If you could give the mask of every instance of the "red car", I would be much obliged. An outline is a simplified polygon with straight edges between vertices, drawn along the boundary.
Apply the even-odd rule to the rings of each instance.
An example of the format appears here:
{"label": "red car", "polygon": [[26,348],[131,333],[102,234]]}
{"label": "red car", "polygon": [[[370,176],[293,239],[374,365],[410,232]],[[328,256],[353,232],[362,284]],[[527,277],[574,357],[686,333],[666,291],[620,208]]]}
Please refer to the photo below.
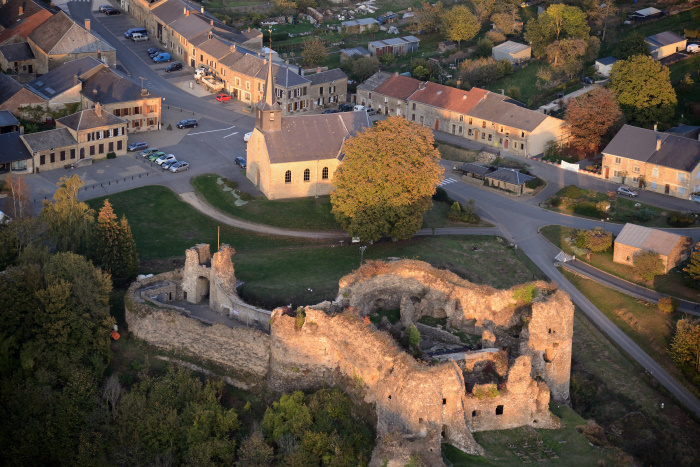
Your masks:
{"label": "red car", "polygon": [[223,93],[216,95],[216,100],[222,102],[223,102],[227,101],[231,99],[231,96]]}

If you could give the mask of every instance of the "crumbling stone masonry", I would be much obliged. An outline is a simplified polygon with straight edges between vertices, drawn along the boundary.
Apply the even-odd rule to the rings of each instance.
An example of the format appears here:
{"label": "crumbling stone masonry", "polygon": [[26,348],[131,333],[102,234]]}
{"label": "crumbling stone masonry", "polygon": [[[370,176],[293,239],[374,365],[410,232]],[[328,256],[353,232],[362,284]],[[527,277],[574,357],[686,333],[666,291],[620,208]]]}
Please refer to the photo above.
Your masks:
{"label": "crumbling stone masonry", "polygon": [[[512,428],[527,425],[539,428],[556,428],[559,422],[548,410],[550,394],[557,400],[567,401],[573,325],[573,306],[568,296],[542,281],[505,290],[472,284],[449,272],[418,261],[371,262],[341,280],[337,300],[305,308],[305,319],[300,327],[294,312],[283,307],[272,312],[269,335],[253,329],[207,326],[184,316],[175,309],[149,307],[139,291],[149,289],[163,294],[180,293],[189,301],[206,301],[206,286],[209,281],[209,305],[223,314],[230,301],[238,301],[230,247],[225,246],[210,259],[208,245],[199,245],[187,251],[187,260],[183,273],[169,273],[134,283],[127,294],[126,315],[132,333],[154,345],[178,350],[216,363],[236,379],[240,373],[240,387],[249,388],[257,383],[279,392],[335,385],[361,395],[376,408],[378,439],[371,466],[405,461],[411,453],[419,452],[435,465],[441,465],[440,446],[443,440],[471,454],[484,453],[473,437],[472,432]],[[402,325],[414,324],[422,317],[446,318],[448,327],[481,337],[482,350],[465,350],[440,357],[438,362],[420,362],[403,350],[391,336],[362,318],[377,310],[400,309]],[[432,328],[439,337],[448,332]]]}

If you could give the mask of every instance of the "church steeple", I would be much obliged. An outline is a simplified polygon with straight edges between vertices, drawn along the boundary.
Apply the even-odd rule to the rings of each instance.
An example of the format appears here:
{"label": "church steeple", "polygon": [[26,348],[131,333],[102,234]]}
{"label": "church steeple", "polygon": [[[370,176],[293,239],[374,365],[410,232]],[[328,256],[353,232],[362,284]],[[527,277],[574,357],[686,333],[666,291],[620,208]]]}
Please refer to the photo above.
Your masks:
{"label": "church steeple", "polygon": [[265,84],[265,89],[263,97],[257,105],[256,120],[256,128],[262,132],[273,131],[277,131],[281,130],[281,108],[276,100],[274,88],[274,83],[272,75],[272,49],[270,40],[270,45],[269,56],[267,61],[268,67],[268,71]]}

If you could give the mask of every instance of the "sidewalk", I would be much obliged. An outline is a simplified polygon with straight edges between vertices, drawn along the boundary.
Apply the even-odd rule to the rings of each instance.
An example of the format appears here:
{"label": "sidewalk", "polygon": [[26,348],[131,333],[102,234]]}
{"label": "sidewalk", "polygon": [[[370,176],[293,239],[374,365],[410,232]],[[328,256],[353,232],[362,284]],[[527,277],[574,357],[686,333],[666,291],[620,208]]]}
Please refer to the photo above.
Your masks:
{"label": "sidewalk", "polygon": [[[562,267],[574,273],[595,281],[605,286],[613,289],[630,296],[657,304],[659,299],[667,295],[663,294],[632,283],[607,273],[585,263],[580,261],[568,261],[570,262],[560,263]],[[695,315],[700,317],[700,304],[682,299],[678,299],[680,303],[678,310],[682,312]]]}

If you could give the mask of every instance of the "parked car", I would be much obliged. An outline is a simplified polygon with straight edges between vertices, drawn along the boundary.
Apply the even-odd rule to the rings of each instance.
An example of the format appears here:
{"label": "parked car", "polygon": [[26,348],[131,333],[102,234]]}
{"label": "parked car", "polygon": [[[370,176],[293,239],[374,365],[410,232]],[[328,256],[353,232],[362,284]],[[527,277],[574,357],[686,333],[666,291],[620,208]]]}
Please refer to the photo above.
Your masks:
{"label": "parked car", "polygon": [[595,80],[594,79],[590,77],[582,76],[580,79],[582,83],[587,84],[594,84],[595,82]]}
{"label": "parked car", "polygon": [[358,105],[360,104],[353,106],[353,111],[360,111],[367,110],[365,109],[368,108],[363,105]]}
{"label": "parked car", "polygon": [[227,94],[223,93],[221,93],[216,96],[216,100],[220,102],[225,102],[231,99],[231,96]]}
{"label": "parked car", "polygon": [[252,131],[247,133],[244,136],[244,142],[248,142],[250,139],[252,135]]}
{"label": "parked car", "polygon": [[323,114],[329,114],[338,113],[341,111],[333,109],[328,109],[323,112]]}
{"label": "parked car", "polygon": [[617,192],[619,195],[623,195],[631,197],[637,197],[638,193],[635,191],[629,188],[624,186],[620,186],[619,188],[618,186]]}
{"label": "parked car", "polygon": [[687,52],[695,54],[700,52],[700,44],[688,44],[686,50]]}
{"label": "parked car", "polygon": [[156,48],[149,48],[147,51],[147,53],[151,56],[155,55],[155,54],[163,52],[160,49]]}
{"label": "parked car", "polygon": [[182,63],[178,62],[173,62],[175,63],[172,63],[165,68],[165,72],[170,72],[175,71],[182,70],[183,66]]}
{"label": "parked car", "polygon": [[171,58],[170,54],[166,52],[163,52],[153,57],[153,61],[157,63],[166,62],[171,60]]}
{"label": "parked car", "polygon": [[174,173],[188,170],[189,169],[189,165],[187,162],[181,161],[172,165],[169,170]]}
{"label": "parked car", "polygon": [[202,76],[206,76],[210,74],[210,73],[208,69],[201,66],[195,70],[194,74],[194,78],[197,79],[201,78]]}
{"label": "parked car", "polygon": [[247,162],[245,157],[242,157],[240,156],[235,158],[235,163],[244,169],[247,167]]}
{"label": "parked car", "polygon": [[179,162],[175,159],[171,159],[173,160],[165,161],[162,165],[162,167],[165,169],[169,169],[170,167]]}
{"label": "parked car", "polygon": [[370,107],[368,107],[365,109],[368,115],[375,115],[377,113],[376,110]]}
{"label": "parked car", "polygon": [[151,58],[153,58],[162,53],[163,53],[163,51],[159,49],[155,49],[155,51],[149,54]]}
{"label": "parked car", "polygon": [[144,142],[134,142],[136,143],[132,143],[127,146],[127,151],[131,152],[143,150],[147,148],[148,148],[148,143]]}
{"label": "parked car", "polygon": [[166,154],[168,155],[164,155],[155,160],[156,164],[161,165],[165,162],[168,161],[176,160],[176,157],[172,154]]}
{"label": "parked car", "polygon": [[157,148],[150,148],[152,149],[142,150],[144,151],[140,152],[140,156],[144,157],[145,158],[149,157],[150,155],[155,153],[159,151],[159,149]]}
{"label": "parked car", "polygon": [[138,33],[134,33],[133,35],[132,33],[131,40],[134,42],[148,41],[148,37],[146,34]]}
{"label": "parked car", "polygon": [[197,120],[195,119],[184,119],[177,123],[176,126],[178,129],[191,128],[196,128],[198,124]]}
{"label": "parked car", "polygon": [[121,13],[120,11],[114,8],[112,8],[104,11],[104,14],[109,16],[112,15],[120,15]]}
{"label": "parked car", "polygon": [[344,112],[353,111],[354,110],[352,105],[348,104],[342,104],[339,106],[339,110],[340,112]]}
{"label": "parked car", "polygon": [[100,5],[99,9],[99,13],[100,12],[104,13],[107,9],[111,9],[113,8],[111,5],[107,4],[102,4],[104,5]]}
{"label": "parked car", "polygon": [[136,33],[147,34],[147,32],[146,28],[142,27],[139,27],[135,28],[131,28],[126,31],[125,31],[124,35],[125,37],[130,39],[132,35],[132,34]]}
{"label": "parked car", "polygon": [[161,151],[157,151],[159,152],[152,153],[152,154],[148,156],[149,161],[154,162],[159,158],[165,155],[165,153]]}

